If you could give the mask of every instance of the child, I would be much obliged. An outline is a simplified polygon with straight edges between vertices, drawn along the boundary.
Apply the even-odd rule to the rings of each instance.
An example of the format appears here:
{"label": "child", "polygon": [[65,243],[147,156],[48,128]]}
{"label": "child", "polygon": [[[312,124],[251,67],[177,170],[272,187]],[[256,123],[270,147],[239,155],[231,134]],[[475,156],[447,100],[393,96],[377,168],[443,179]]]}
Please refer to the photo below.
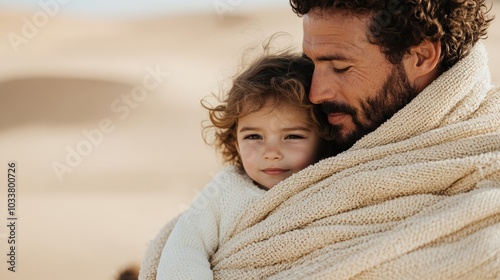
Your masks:
{"label": "child", "polygon": [[307,96],[314,67],[312,62],[293,54],[267,55],[259,59],[233,81],[233,85],[222,105],[212,108],[204,105],[208,110],[212,124],[209,128],[216,128],[215,140],[217,148],[221,151],[225,162],[233,164],[224,168],[200,194],[189,209],[181,215],[163,250],[157,272],[157,279],[213,279],[210,259],[220,245],[227,241],[239,215],[253,202],[281,181],[317,161],[322,140],[317,131],[317,122]]}

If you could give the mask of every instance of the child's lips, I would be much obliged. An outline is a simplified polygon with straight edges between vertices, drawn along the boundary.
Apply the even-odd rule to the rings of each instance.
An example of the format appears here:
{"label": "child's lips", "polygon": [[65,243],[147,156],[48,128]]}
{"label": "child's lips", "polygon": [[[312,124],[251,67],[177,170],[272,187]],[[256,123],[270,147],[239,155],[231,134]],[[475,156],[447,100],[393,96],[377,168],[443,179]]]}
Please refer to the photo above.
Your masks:
{"label": "child's lips", "polygon": [[269,175],[278,175],[283,174],[289,171],[288,169],[274,168],[267,168],[262,170],[263,172]]}

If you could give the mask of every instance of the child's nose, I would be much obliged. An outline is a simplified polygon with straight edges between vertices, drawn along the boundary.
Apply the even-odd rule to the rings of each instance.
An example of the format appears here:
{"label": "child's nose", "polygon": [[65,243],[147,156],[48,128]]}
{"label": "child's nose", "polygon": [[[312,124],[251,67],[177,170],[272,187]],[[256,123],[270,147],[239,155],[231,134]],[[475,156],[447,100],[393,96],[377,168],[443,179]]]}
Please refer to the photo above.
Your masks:
{"label": "child's nose", "polygon": [[269,160],[278,160],[283,158],[283,154],[281,151],[281,150],[278,145],[274,144],[270,144],[266,145],[263,155],[264,159]]}

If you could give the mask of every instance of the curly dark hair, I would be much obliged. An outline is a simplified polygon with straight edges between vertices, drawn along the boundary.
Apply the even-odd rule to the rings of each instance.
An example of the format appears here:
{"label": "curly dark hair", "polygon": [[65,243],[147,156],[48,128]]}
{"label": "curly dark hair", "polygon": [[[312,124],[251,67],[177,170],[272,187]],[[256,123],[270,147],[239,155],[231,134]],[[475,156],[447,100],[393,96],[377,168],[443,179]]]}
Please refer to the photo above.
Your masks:
{"label": "curly dark hair", "polygon": [[[314,114],[312,105],[308,99],[308,92],[310,87],[314,66],[311,61],[303,58],[298,54],[283,52],[278,54],[266,55],[256,60],[233,80],[233,85],[217,106],[211,106],[206,100],[202,100],[202,106],[208,110],[211,124],[204,127],[204,139],[206,143],[215,145],[222,155],[224,162],[234,164],[243,171],[242,162],[236,148],[238,119],[261,109],[270,102],[272,106],[277,107],[287,104],[295,107],[298,113],[303,113],[312,127],[317,128],[318,122]],[[207,129],[215,132],[213,141],[207,138]]]}
{"label": "curly dark hair", "polygon": [[481,38],[485,38],[487,29],[494,16],[486,16],[491,8],[486,7],[485,0],[289,0],[293,10],[299,16],[307,14],[312,9],[318,8],[322,10],[328,9],[341,10],[356,15],[371,15],[370,32],[369,37],[373,42],[381,47],[383,52],[391,63],[396,64],[400,62],[405,54],[409,52],[410,48],[418,45],[425,40],[433,42],[441,41],[441,49],[440,66],[442,70],[447,70],[468,54],[476,42]]}

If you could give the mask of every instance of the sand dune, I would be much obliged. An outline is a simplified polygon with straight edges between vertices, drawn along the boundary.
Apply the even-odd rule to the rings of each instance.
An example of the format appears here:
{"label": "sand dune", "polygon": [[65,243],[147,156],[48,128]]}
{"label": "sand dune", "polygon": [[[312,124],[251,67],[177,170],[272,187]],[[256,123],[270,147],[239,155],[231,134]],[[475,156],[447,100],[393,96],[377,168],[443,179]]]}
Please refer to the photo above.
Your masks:
{"label": "sand dune", "polygon": [[[18,273],[9,273],[4,264],[0,270],[0,279],[112,279],[120,268],[141,259],[147,241],[154,236],[163,223],[186,207],[194,196],[221,166],[214,152],[201,139],[201,122],[208,117],[199,104],[200,99],[220,89],[236,71],[241,52],[247,47],[257,45],[265,38],[278,31],[287,31],[291,36],[284,39],[299,49],[302,36],[301,20],[287,8],[246,14],[230,13],[222,20],[214,13],[125,21],[111,21],[69,18],[61,14],[53,18],[25,43],[19,44],[17,53],[8,38],[11,33],[22,34],[23,17],[31,19],[35,11],[25,13],[1,11],[0,35],[7,40],[0,40],[0,152],[0,161],[3,165],[10,160],[16,160],[19,166],[18,205]],[[485,42],[489,51],[493,81],[500,82],[500,25],[495,21]],[[7,250],[5,227],[1,227],[1,253]],[[54,162],[67,166],[58,173],[54,171]],[[6,192],[0,192],[0,206],[6,201]],[[5,224],[7,211],[1,210],[0,219]],[[144,93],[138,92],[147,85],[156,85]],[[0,171],[0,181],[5,182],[5,171]]]}

